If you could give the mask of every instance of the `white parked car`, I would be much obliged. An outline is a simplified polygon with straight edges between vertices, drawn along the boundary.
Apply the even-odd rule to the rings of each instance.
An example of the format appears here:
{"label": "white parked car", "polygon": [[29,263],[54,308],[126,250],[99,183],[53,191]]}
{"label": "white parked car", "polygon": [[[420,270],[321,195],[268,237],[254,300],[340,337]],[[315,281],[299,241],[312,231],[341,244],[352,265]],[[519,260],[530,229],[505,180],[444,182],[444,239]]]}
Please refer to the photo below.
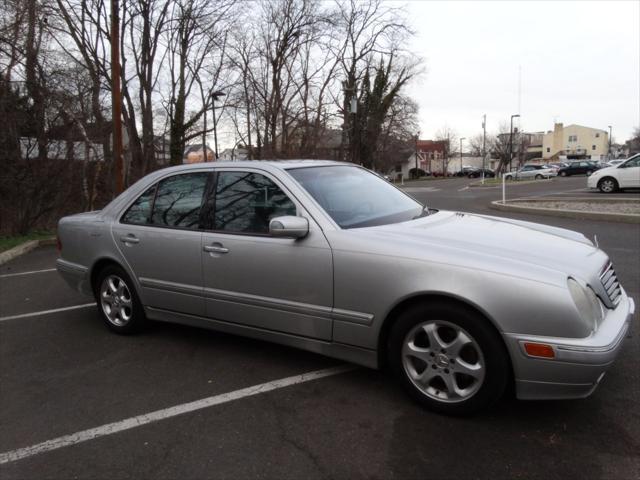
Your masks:
{"label": "white parked car", "polygon": [[604,193],[610,193],[627,188],[640,188],[640,154],[636,154],[618,165],[605,168],[596,171],[588,178],[587,183],[589,188],[598,189]]}
{"label": "white parked car", "polygon": [[526,165],[517,171],[505,173],[504,176],[505,180],[535,179],[540,179],[553,177],[557,176],[557,170],[545,165]]}

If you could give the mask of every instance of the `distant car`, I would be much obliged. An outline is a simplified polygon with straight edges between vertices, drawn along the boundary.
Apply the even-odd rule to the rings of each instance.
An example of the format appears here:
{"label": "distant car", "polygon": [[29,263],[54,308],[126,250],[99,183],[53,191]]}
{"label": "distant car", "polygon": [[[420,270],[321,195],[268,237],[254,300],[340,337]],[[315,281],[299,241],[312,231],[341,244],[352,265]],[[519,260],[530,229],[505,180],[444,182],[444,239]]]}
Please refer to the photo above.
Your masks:
{"label": "distant car", "polygon": [[526,179],[542,179],[546,178],[555,177],[557,174],[555,170],[544,165],[526,165],[520,169],[514,172],[509,172],[504,174],[505,180]]}
{"label": "distant car", "polygon": [[587,183],[589,188],[597,188],[604,193],[612,193],[627,188],[640,188],[640,153],[624,161],[618,165],[600,169],[593,173],[588,179]]}
{"label": "distant car", "polygon": [[[468,174],[468,178],[478,178],[482,177],[483,173],[483,169],[477,169],[473,171],[472,171]],[[488,169],[484,169],[484,177],[487,178],[491,178],[495,177],[495,173],[492,170]]]}
{"label": "distant car", "polygon": [[477,167],[469,166],[463,166],[461,170],[456,173],[455,172],[455,176],[461,177],[468,176],[472,173],[481,170]]}
{"label": "distant car", "polygon": [[557,163],[553,163],[547,164],[551,167],[553,167],[558,170],[561,168],[563,168],[569,166],[569,164],[564,162],[555,162]]}
{"label": "distant car", "polygon": [[566,167],[560,168],[557,173],[561,176],[581,175],[585,174],[589,176],[595,171],[601,168],[596,162],[588,161],[576,161],[571,163]]}

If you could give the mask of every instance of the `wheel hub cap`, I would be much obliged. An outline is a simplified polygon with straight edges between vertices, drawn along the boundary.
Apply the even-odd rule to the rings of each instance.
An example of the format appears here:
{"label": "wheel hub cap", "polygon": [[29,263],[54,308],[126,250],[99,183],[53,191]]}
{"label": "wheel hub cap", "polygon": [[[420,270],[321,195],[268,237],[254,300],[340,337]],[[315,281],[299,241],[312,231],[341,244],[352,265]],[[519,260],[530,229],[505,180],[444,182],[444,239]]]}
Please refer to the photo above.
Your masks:
{"label": "wheel hub cap", "polygon": [[449,359],[446,355],[442,354],[438,354],[435,358],[435,363],[438,367],[443,368],[447,367],[449,364]]}
{"label": "wheel hub cap", "polygon": [[485,363],[483,354],[479,344],[468,332],[456,324],[442,320],[429,320],[415,326],[407,335],[403,343],[402,360],[404,370],[415,387],[428,397],[441,402],[452,403],[464,401],[476,394],[484,382],[485,374]]}

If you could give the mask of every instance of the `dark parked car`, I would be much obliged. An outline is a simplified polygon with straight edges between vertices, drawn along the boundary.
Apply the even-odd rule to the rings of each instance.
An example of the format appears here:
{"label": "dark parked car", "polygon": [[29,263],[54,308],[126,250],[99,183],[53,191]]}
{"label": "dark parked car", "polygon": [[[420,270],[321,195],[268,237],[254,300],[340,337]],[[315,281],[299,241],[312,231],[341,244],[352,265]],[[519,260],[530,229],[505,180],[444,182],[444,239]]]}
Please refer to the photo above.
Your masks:
{"label": "dark parked car", "polygon": [[562,176],[579,175],[585,174],[589,176],[595,171],[601,168],[597,162],[585,161],[577,161],[571,163],[566,167],[560,168],[558,171],[558,175]]}
{"label": "dark parked car", "polygon": [[[483,171],[483,169],[477,169],[475,170],[470,172],[468,175],[469,178],[478,178],[482,177]],[[484,169],[484,177],[487,178],[491,178],[495,177],[495,173],[492,170],[488,169]]]}
{"label": "dark parked car", "polygon": [[481,170],[476,167],[468,166],[463,166],[461,170],[455,173],[455,176],[461,177],[468,176],[473,172],[477,171],[475,170]]}

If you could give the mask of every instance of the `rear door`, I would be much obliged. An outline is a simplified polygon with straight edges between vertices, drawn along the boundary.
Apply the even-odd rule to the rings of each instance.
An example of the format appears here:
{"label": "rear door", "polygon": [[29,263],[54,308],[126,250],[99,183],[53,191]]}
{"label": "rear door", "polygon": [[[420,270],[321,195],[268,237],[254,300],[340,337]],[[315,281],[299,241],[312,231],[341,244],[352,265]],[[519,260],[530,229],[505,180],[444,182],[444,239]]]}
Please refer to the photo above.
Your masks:
{"label": "rear door", "polygon": [[201,254],[202,233],[200,216],[203,197],[211,172],[202,171],[178,174],[165,177],[140,196],[124,213],[118,223],[114,223],[112,230],[114,241],[134,273],[141,288],[141,296],[145,306],[198,315],[204,314]]}
{"label": "rear door", "polygon": [[[330,341],[332,335],[331,309],[333,305],[333,269],[331,249],[321,229],[281,181],[269,173],[261,170],[234,168],[215,170],[215,187],[207,204],[208,230],[202,234],[202,260],[207,317],[257,328]],[[284,215],[294,215],[306,217],[309,222],[309,234],[301,239],[270,237],[268,227],[270,219]]]}

